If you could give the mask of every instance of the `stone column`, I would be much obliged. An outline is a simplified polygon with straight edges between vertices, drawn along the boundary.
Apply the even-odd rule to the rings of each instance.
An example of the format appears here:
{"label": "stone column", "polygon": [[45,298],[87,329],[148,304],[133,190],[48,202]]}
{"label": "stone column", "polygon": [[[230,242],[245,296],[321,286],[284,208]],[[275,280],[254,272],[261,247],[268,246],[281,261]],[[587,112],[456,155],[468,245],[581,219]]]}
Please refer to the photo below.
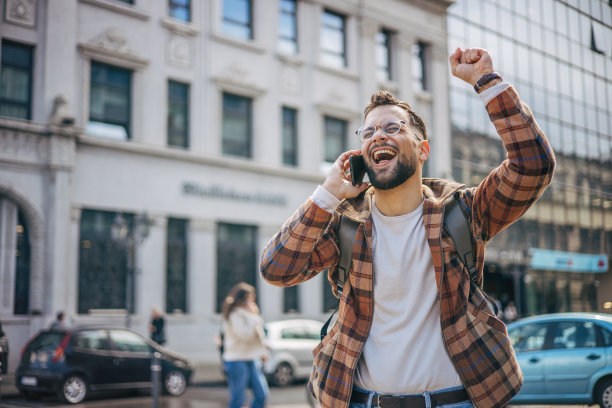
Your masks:
{"label": "stone column", "polygon": [[16,262],[16,229],[18,221],[18,208],[16,204],[8,199],[0,199],[0,286],[2,290],[0,294],[0,312],[3,315],[12,315],[13,311]]}

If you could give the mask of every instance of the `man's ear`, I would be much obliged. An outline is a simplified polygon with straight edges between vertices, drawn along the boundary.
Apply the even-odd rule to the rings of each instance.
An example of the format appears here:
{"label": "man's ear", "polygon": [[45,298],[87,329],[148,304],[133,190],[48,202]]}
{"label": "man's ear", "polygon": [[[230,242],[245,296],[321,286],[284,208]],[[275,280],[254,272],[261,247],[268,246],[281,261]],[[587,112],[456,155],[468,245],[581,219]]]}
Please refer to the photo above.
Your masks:
{"label": "man's ear", "polygon": [[424,140],[420,142],[420,146],[419,159],[423,162],[427,160],[430,154],[430,146],[427,140]]}

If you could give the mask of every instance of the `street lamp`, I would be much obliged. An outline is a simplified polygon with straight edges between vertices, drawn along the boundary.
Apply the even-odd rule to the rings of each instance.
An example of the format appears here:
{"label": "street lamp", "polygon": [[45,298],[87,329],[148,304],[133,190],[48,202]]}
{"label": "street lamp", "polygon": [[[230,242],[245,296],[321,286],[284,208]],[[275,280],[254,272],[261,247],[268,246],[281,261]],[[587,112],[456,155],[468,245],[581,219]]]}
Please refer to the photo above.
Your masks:
{"label": "street lamp", "polygon": [[136,261],[135,257],[136,253],[136,248],[149,236],[152,220],[145,211],[135,216],[131,226],[120,213],[117,213],[111,227],[111,235],[112,239],[126,249],[127,255],[126,294],[126,327],[131,327],[131,315],[133,311],[133,292],[135,269]]}

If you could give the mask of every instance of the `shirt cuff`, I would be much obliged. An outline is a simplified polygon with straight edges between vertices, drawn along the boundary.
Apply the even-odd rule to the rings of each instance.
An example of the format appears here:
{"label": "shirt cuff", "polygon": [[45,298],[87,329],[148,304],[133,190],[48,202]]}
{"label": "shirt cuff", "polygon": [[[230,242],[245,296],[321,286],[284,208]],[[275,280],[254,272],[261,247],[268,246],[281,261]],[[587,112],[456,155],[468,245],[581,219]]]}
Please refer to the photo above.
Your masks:
{"label": "shirt cuff", "polygon": [[320,207],[328,212],[333,213],[338,206],[340,205],[341,201],[323,187],[319,185],[314,192],[311,197],[314,203]]}
{"label": "shirt cuff", "polygon": [[485,106],[493,99],[505,90],[505,89],[511,85],[507,83],[502,82],[502,83],[492,86],[486,89],[479,93],[479,95]]}

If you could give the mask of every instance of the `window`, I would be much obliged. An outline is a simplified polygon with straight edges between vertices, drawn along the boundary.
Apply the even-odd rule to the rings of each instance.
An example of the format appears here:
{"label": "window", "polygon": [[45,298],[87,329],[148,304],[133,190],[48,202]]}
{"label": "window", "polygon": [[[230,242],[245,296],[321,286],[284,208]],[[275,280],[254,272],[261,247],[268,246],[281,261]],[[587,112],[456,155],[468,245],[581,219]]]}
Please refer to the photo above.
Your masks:
{"label": "window", "polygon": [[189,147],[189,85],[169,80],[168,85],[168,146],[182,147],[186,148]]}
{"label": "window", "polygon": [[224,299],[235,284],[242,282],[248,283],[256,287],[256,282],[258,259],[258,255],[256,247],[257,227],[253,226],[223,223],[217,224],[217,289],[216,310],[219,314]]}
{"label": "window", "polygon": [[190,22],[191,20],[190,0],[169,0],[169,16],[178,20],[186,22]]}
{"label": "window", "polygon": [[324,132],[325,138],[324,149],[324,160],[328,162],[335,162],[341,153],[347,150],[347,142],[346,138],[347,130],[347,121],[327,116],[324,119]]}
{"label": "window", "polygon": [[122,2],[128,4],[132,4],[132,5],[134,4],[133,0],[118,0],[116,1]]}
{"label": "window", "polygon": [[16,262],[14,302],[13,314],[17,315],[26,315],[29,313],[30,285],[31,251],[30,242],[27,225],[23,216],[22,212],[17,210],[17,223],[16,230],[17,234],[16,241]]}
{"label": "window", "polygon": [[595,326],[592,322],[558,322],[553,341],[553,349],[559,349],[590,348],[597,346]]}
{"label": "window", "polygon": [[15,43],[4,41],[2,43],[1,56],[2,58],[0,70],[0,115],[10,117],[22,119],[31,119],[31,97],[32,81],[33,59],[33,48]]}
{"label": "window", "polygon": [[344,16],[326,10],[323,14],[322,19],[321,44],[322,58],[322,62],[327,65],[337,68],[343,68],[347,66],[346,57],[345,20]]}
{"label": "window", "polygon": [[284,313],[299,313],[299,296],[298,285],[294,286],[288,287],[283,288],[283,296],[284,294],[283,303],[283,309]]}
{"label": "window", "polygon": [[383,29],[377,33],[376,40],[376,66],[378,79],[382,81],[389,81],[392,79],[391,70],[391,33],[387,30]]}
{"label": "window", "polygon": [[93,350],[110,350],[110,346],[109,341],[106,330],[99,329],[101,330],[88,330],[77,333],[76,336],[71,339],[71,342],[75,347]]}
{"label": "window", "polygon": [[517,352],[537,350],[543,349],[545,343],[548,324],[531,324],[527,325],[521,326],[509,332],[510,341]]}
{"label": "window", "polygon": [[283,106],[282,111],[282,139],[283,159],[283,163],[289,165],[297,166],[297,110]]}
{"label": "window", "polygon": [[298,50],[297,43],[297,27],[296,4],[296,0],[280,0],[279,9],[279,23],[278,30],[279,34],[278,41],[278,47],[279,51],[289,54],[297,54]]}
{"label": "window", "polygon": [[253,38],[252,16],[252,4],[251,0],[223,0],[223,13],[222,32],[227,35],[233,37],[246,40],[249,40]]}
{"label": "window", "polygon": [[[92,309],[128,309],[127,290],[129,286],[133,292],[133,285],[128,284],[128,247],[113,240],[111,236],[111,228],[117,213],[84,209],[81,214],[80,231],[79,264],[78,295],[78,313],[88,313]],[[121,214],[130,226],[133,222],[133,216],[128,214]]]}
{"label": "window", "polygon": [[92,61],[91,68],[90,114],[87,132],[94,135],[119,140],[125,140],[130,138],[131,80],[131,71]]}
{"label": "window", "polygon": [[167,225],[167,242],[166,265],[167,270],[166,277],[166,313],[172,313],[177,311],[182,312],[187,312],[187,281],[188,221],[184,219],[169,218]]}
{"label": "window", "polygon": [[413,45],[412,53],[413,69],[413,84],[416,90],[423,91],[430,91],[429,80],[429,61],[428,63],[429,46],[423,42],[418,42]]}
{"label": "window", "polygon": [[151,350],[151,348],[144,338],[137,334],[129,331],[123,330],[112,330],[108,333],[110,334],[110,339],[114,349],[119,351],[143,353],[149,353]]}
{"label": "window", "polygon": [[251,132],[252,102],[250,98],[240,96],[227,93],[223,93],[223,111],[222,134],[222,153],[228,155],[247,157],[251,157]]}

